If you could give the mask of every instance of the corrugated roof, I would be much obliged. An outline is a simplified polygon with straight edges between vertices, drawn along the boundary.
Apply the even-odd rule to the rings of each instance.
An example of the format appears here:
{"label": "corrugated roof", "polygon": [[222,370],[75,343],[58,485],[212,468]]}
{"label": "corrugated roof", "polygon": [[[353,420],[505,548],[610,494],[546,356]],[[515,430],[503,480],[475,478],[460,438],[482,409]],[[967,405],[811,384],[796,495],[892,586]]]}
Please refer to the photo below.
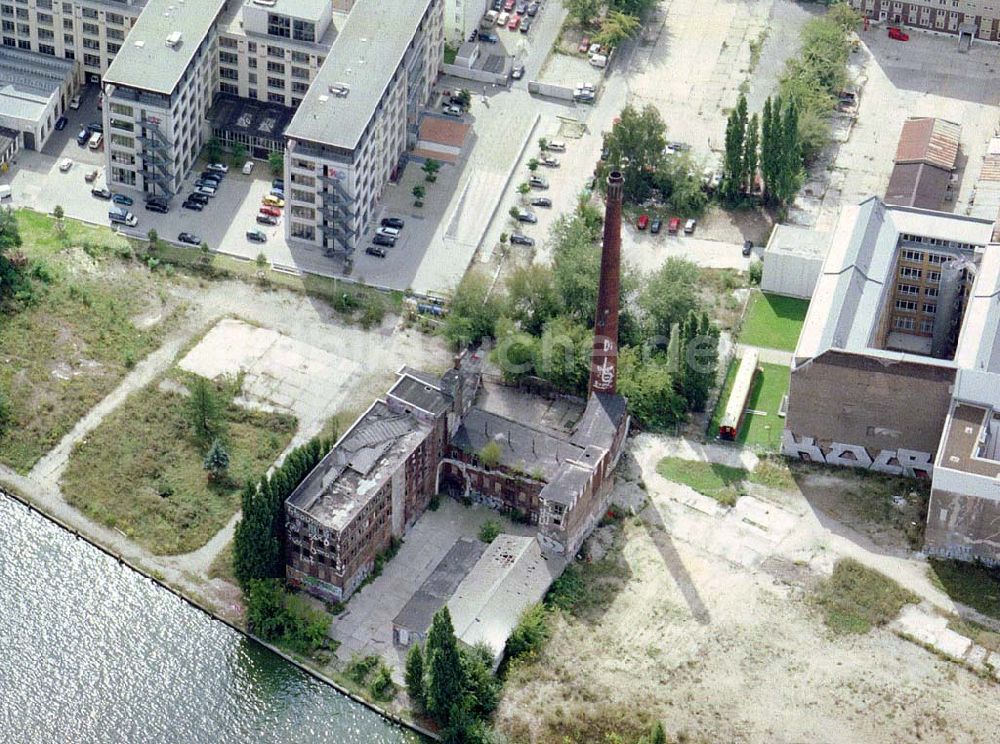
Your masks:
{"label": "corrugated roof", "polygon": [[951,177],[950,172],[942,168],[922,162],[897,163],[894,167],[886,191],[884,202],[891,205],[915,207],[923,209],[936,210],[940,209],[945,198]]}
{"label": "corrugated roof", "polygon": [[907,120],[903,126],[898,145],[895,159],[895,163],[926,163],[950,171],[955,168],[958,152],[961,128],[959,124],[938,118],[930,117],[916,117]]}

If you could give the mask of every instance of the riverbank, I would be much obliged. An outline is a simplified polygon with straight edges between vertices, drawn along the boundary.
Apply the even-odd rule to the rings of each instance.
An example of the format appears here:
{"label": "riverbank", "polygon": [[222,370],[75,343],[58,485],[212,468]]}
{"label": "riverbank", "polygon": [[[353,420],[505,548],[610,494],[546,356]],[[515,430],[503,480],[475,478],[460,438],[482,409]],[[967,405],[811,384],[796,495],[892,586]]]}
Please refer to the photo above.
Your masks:
{"label": "riverbank", "polygon": [[0,469],[0,497],[5,496],[23,505],[30,511],[37,513],[79,540],[83,540],[96,549],[180,599],[190,606],[280,657],[314,679],[327,685],[352,701],[376,713],[388,721],[407,729],[429,740],[440,740],[437,734],[378,705],[352,692],[307,662],[259,638],[244,627],[180,586],[174,584],[112,549],[77,526],[47,511],[30,497],[10,483],[10,473]]}

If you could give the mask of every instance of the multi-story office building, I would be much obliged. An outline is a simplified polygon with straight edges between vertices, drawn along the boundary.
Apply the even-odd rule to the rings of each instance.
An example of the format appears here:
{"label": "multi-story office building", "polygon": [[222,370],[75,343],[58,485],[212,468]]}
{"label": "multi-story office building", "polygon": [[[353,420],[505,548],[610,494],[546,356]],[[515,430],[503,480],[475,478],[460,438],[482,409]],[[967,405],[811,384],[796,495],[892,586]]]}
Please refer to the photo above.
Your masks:
{"label": "multi-story office building", "polygon": [[896,24],[904,24],[933,31],[956,34],[961,30],[975,33],[976,38],[989,41],[1000,41],[1000,3],[995,0],[850,0],[852,6],[867,17]]}
{"label": "multi-story office building", "polygon": [[242,2],[231,1],[220,22],[219,56],[219,92],[294,108],[301,105],[318,71],[322,66],[337,34],[332,19],[333,4],[328,0],[247,0]]}
{"label": "multi-story office building", "polygon": [[103,83],[105,99],[103,114],[108,164],[107,184],[112,188],[132,187],[150,196],[174,196],[205,141],[207,116],[216,87],[218,42],[217,22],[225,0],[149,0],[145,11],[132,29],[127,42],[105,73]]}
{"label": "multi-story office building", "polygon": [[3,46],[36,52],[79,62],[79,75],[88,82],[98,82],[124,44],[125,39],[146,4],[146,0],[35,0],[30,3],[25,0],[4,0],[0,5],[0,17]]}
{"label": "multi-story office building", "polygon": [[396,173],[407,147],[415,141],[419,110],[426,104],[443,56],[443,0],[406,0],[390,5],[373,0],[358,0],[286,132],[285,180],[289,209],[285,236],[324,248],[329,253],[351,254],[374,214],[383,190]]}

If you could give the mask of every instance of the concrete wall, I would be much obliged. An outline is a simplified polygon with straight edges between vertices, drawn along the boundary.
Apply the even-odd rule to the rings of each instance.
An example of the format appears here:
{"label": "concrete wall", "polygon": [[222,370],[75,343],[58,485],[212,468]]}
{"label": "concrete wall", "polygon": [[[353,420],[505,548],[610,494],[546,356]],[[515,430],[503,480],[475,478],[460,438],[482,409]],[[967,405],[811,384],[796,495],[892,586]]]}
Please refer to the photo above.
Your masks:
{"label": "concrete wall", "polygon": [[498,74],[483,70],[471,69],[465,66],[456,64],[441,64],[441,70],[442,74],[477,82],[491,84],[506,85],[508,77],[506,73]]}
{"label": "concrete wall", "polygon": [[1000,501],[992,498],[963,495],[932,488],[925,534],[925,552],[942,557],[964,560],[979,560],[991,565],[1000,564]]}
{"label": "concrete wall", "polygon": [[529,81],[528,86],[529,94],[538,95],[554,98],[561,100],[574,101],[574,89],[571,87],[545,83],[534,81]]}
{"label": "concrete wall", "polygon": [[765,292],[805,299],[810,299],[822,268],[823,260],[820,256],[802,256],[781,252],[765,251],[763,255],[763,271],[761,281],[761,289]]}
{"label": "concrete wall", "polygon": [[786,426],[796,437],[813,437],[818,445],[837,442],[858,446],[874,452],[900,448],[933,454],[937,448],[949,408],[955,370],[910,362],[885,363],[872,357],[829,350],[812,361],[792,370]]}

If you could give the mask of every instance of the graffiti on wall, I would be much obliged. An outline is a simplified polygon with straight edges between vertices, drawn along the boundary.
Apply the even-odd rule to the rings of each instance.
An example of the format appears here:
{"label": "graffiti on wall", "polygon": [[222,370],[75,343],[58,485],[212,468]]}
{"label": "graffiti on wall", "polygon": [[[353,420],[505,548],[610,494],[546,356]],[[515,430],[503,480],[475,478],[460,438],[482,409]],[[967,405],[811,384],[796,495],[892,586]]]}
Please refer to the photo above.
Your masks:
{"label": "graffiti on wall", "polygon": [[782,452],[785,456],[833,465],[866,469],[892,475],[903,475],[909,477],[931,477],[933,470],[932,457],[931,453],[905,449],[886,449],[871,451],[862,446],[835,442],[822,446],[816,444],[814,438],[806,436],[796,437],[789,429],[783,431]]}

